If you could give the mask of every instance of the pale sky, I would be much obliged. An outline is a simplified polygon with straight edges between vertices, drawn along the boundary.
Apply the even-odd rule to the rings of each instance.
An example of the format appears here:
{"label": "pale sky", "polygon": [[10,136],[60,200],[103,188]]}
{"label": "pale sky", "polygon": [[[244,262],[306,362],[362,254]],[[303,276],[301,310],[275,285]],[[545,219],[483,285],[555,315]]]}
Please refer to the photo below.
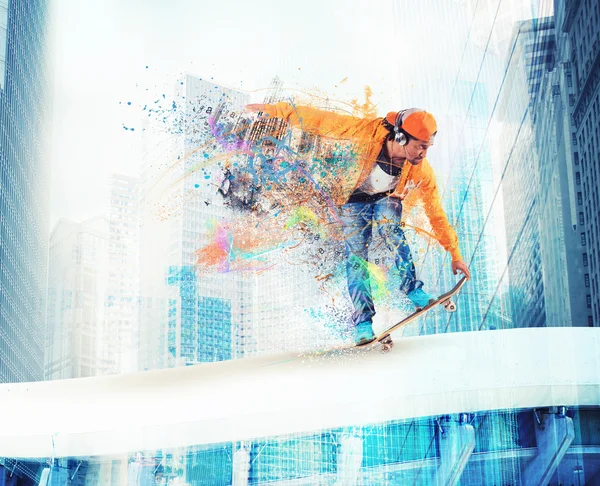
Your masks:
{"label": "pale sky", "polygon": [[[139,133],[124,130],[122,125],[139,126],[141,111],[135,106],[168,90],[177,76],[187,72],[233,87],[253,90],[267,87],[271,79],[279,73],[287,86],[317,87],[323,90],[331,88],[335,82],[347,77],[346,89],[355,96],[361,96],[364,85],[371,83],[372,75],[365,68],[365,50],[352,33],[361,30],[373,34],[375,18],[366,14],[359,23],[362,2],[345,2],[345,9],[338,9],[338,2],[307,1],[292,9],[277,1],[207,1],[65,0],[56,0],[55,83],[51,196],[51,227],[59,217],[81,220],[105,211],[107,202],[107,177],[114,172],[135,174],[140,160]],[[353,65],[352,59],[361,59],[360,65]]]}
{"label": "pale sky", "polygon": [[115,172],[135,175],[141,158],[140,131],[123,130],[123,125],[139,128],[142,115],[140,106],[164,93],[169,96],[176,78],[187,72],[226,86],[250,91],[253,101],[260,101],[272,78],[277,75],[284,81],[284,87],[306,91],[318,90],[340,100],[364,99],[364,86],[371,86],[380,115],[411,106],[443,110],[446,93],[436,90],[436,79],[456,77],[460,68],[461,76],[475,76],[476,57],[463,56],[465,42],[485,44],[487,15],[476,23],[479,28],[471,29],[471,1],[423,0],[416,2],[385,0],[306,0],[299,2],[272,0],[235,1],[179,0],[56,0],[54,49],[55,77],[50,230],[60,216],[80,221],[107,211],[108,176]]}

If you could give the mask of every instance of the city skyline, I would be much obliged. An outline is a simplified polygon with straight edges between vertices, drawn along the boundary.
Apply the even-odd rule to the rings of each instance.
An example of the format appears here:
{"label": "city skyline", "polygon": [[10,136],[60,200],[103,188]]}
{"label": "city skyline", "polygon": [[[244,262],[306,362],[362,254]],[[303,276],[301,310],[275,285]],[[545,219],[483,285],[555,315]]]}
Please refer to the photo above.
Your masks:
{"label": "city skyline", "polygon": [[[0,1],[0,169],[0,455],[0,486],[117,485],[313,485],[600,484],[600,354],[598,179],[600,132],[600,0],[423,0],[413,5],[391,0],[339,4],[311,0],[301,7],[264,0],[249,3],[155,2],[107,0],[46,2],[35,0],[32,10],[13,0]],[[353,312],[337,201],[361,160],[361,144],[331,135],[351,118],[313,118],[315,108],[372,119],[372,139],[386,147],[385,131],[372,118],[410,106],[423,107],[435,115],[439,132],[428,154],[440,199],[472,275],[457,297],[456,313],[438,307],[394,334],[395,349],[354,348]],[[403,226],[424,288],[434,296],[455,283],[448,253],[440,244],[427,200],[414,206],[410,197],[401,199]],[[377,311],[373,326],[378,331],[414,310],[389,270],[393,250],[379,227],[368,244],[368,278]],[[248,102],[278,104],[276,118],[242,112]],[[318,125],[313,119],[337,121],[336,127]]]}

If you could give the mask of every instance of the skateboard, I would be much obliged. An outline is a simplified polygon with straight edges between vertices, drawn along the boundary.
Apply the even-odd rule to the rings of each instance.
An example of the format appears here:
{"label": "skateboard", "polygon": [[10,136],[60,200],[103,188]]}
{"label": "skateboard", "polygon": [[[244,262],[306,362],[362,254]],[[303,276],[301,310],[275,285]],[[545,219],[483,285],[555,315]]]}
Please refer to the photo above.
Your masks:
{"label": "skateboard", "polygon": [[459,291],[467,280],[467,276],[463,276],[453,288],[449,291],[432,300],[426,305],[379,334],[371,341],[358,345],[354,345],[357,347],[363,347],[371,345],[381,344],[383,353],[391,350],[394,345],[394,343],[391,337],[391,333],[409,323],[418,317],[424,314],[436,306],[441,305],[449,312],[455,312],[457,308],[456,304],[452,299]]}

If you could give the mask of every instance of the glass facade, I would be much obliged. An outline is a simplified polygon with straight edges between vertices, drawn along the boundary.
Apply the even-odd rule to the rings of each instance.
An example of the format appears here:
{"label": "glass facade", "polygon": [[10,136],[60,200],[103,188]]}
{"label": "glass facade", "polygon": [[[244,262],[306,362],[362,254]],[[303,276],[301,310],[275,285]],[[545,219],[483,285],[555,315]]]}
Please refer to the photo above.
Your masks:
{"label": "glass facade", "polygon": [[[48,185],[50,177],[48,155],[51,106],[51,74],[49,70],[49,18],[47,1],[23,2],[4,0],[0,2],[0,383],[39,381],[44,378],[46,289],[48,266]],[[40,461],[14,461],[2,458],[0,462],[0,484],[32,484],[39,473]]]}
{"label": "glass facade", "polygon": [[46,2],[40,1],[26,5],[20,2],[1,2],[0,7],[0,64],[3,80],[0,91],[0,300],[0,382],[34,381],[43,379],[44,345],[44,322],[48,248],[48,194],[49,168],[48,155],[50,99],[48,40],[48,15]]}
{"label": "glass facade", "polygon": [[515,88],[503,92],[505,130],[503,140],[506,145],[506,171],[504,175],[503,194],[506,218],[506,235],[509,258],[510,300],[514,315],[519,317],[517,327],[540,327],[546,325],[545,305],[541,261],[539,185],[522,175],[535,173],[538,167],[538,153],[530,147],[536,147],[531,121],[530,102],[539,88],[539,79],[543,72],[543,64],[540,70],[532,71],[533,61],[529,60],[536,57],[535,48],[541,43],[537,42],[538,31],[527,23],[522,23],[515,27],[515,39],[509,60],[506,86]]}

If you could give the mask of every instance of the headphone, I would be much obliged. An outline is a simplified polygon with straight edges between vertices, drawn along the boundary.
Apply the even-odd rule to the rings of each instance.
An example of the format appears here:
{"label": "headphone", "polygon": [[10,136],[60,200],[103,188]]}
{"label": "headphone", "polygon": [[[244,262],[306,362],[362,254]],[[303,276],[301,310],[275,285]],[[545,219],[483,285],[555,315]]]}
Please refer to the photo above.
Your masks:
{"label": "headphone", "polygon": [[407,110],[406,109],[397,113],[393,129],[394,133],[394,139],[399,145],[404,146],[408,143],[409,140],[406,134],[402,128],[403,117]]}

